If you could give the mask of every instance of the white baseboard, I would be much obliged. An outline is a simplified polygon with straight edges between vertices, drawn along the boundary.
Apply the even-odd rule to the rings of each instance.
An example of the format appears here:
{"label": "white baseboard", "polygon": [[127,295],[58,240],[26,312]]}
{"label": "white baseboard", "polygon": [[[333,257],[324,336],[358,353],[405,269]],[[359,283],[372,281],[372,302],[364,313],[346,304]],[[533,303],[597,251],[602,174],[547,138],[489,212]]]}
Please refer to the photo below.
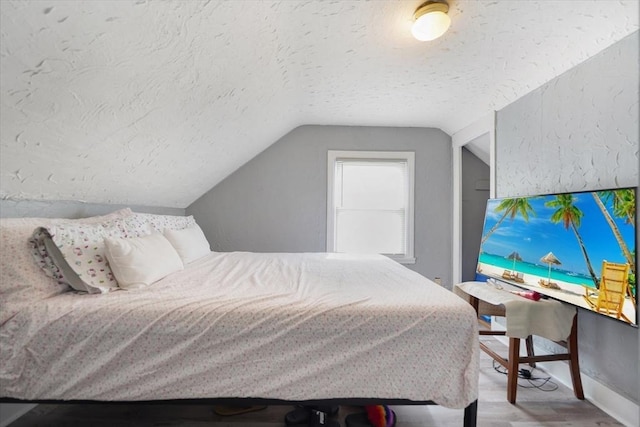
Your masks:
{"label": "white baseboard", "polygon": [[[621,423],[628,427],[640,427],[640,406],[636,403],[623,396],[582,372],[581,373],[581,379],[585,398],[590,402]],[[538,362],[536,366],[543,370],[559,382],[573,391],[573,389],[568,362]],[[493,330],[505,330],[506,328],[492,318],[491,326]],[[534,352],[537,354],[544,354],[549,351],[534,345]],[[498,340],[508,346],[508,338],[503,336],[493,336]],[[521,340],[521,352],[526,352],[524,340]]]}
{"label": "white baseboard", "polygon": [[[640,409],[639,405],[623,396],[581,372],[581,378],[584,394],[586,399],[615,419],[626,426],[631,427],[640,427],[639,420]],[[569,367],[567,362],[560,363],[556,362],[540,362],[535,365],[546,372],[559,382],[573,390]],[[540,349],[541,354],[545,351]]]}
{"label": "white baseboard", "polygon": [[37,404],[10,403],[9,403],[2,403],[0,406],[0,427],[5,427],[37,406]]}

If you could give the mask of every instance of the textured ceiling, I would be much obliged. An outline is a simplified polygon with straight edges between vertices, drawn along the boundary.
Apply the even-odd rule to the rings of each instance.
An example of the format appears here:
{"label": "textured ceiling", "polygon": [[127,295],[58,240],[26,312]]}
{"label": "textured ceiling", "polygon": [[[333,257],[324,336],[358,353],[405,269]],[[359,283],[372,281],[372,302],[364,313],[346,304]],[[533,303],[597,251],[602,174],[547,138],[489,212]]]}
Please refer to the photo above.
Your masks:
{"label": "textured ceiling", "polygon": [[441,39],[428,43],[414,41],[410,34],[412,13],[422,1],[120,1],[1,1],[1,67],[0,198],[86,201],[184,208],[225,177],[295,127],[306,124],[437,127],[451,134],[493,110],[499,109],[638,29],[638,1],[452,1],[450,13],[453,27]]}

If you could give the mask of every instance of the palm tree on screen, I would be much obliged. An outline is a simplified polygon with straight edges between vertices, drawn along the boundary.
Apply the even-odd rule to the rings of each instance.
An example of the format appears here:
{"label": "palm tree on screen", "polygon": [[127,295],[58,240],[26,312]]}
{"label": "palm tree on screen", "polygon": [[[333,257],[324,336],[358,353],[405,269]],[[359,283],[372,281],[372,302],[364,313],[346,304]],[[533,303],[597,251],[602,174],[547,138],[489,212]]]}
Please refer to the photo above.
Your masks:
{"label": "palm tree on screen", "polygon": [[574,197],[569,194],[555,195],[555,199],[546,202],[545,206],[557,209],[550,217],[551,222],[555,224],[562,223],[566,230],[570,228],[573,232],[578,242],[594,284],[598,288],[599,282],[592,266],[582,238],[578,231],[581,224],[581,220],[584,215],[582,211],[574,204]]}
{"label": "palm tree on screen", "polygon": [[613,197],[613,204],[614,214],[619,217],[625,218],[625,222],[635,228],[636,200],[636,192],[632,189],[624,189],[613,192],[609,191],[603,193],[612,193]]}
{"label": "palm tree on screen", "polygon": [[530,206],[528,198],[510,198],[508,199],[503,199],[495,209],[496,212],[503,212],[503,214],[494,226],[486,233],[481,242],[481,247],[485,242],[508,216],[512,221],[519,214],[528,222],[530,214],[535,216],[535,210]]}
{"label": "palm tree on screen", "polygon": [[[591,193],[596,203],[602,212],[604,217],[611,229],[616,239],[627,262],[630,266],[633,273],[635,273],[635,260],[622,236],[618,227],[604,204],[613,198],[613,211],[615,216],[625,218],[627,223],[629,223],[629,208],[625,200],[618,201],[618,206],[616,210],[616,200],[620,200],[614,191],[603,191],[601,192],[595,192]],[[635,200],[633,209],[635,210]]]}
{"label": "palm tree on screen", "polygon": [[[636,192],[632,189],[622,189],[614,191],[603,191],[598,193],[602,200],[606,203],[612,200],[613,208],[613,213],[616,217],[624,219],[625,223],[629,225],[635,229],[636,199]],[[635,298],[636,294],[636,266],[635,262],[636,256],[635,249],[630,253],[625,242],[618,239],[618,236],[616,235],[624,256],[631,267],[629,278],[629,284],[632,296]],[[617,233],[614,230],[614,235]]]}

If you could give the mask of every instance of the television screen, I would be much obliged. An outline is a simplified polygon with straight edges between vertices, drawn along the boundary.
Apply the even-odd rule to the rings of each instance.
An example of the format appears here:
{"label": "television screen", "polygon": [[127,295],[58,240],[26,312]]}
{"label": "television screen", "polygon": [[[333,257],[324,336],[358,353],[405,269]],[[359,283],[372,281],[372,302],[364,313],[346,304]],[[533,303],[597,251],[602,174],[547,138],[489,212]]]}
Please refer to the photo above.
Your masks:
{"label": "television screen", "polygon": [[636,270],[637,261],[636,242],[636,187],[601,191],[567,193],[515,198],[490,199],[487,204],[477,267],[478,273],[519,286],[634,325],[638,326]]}

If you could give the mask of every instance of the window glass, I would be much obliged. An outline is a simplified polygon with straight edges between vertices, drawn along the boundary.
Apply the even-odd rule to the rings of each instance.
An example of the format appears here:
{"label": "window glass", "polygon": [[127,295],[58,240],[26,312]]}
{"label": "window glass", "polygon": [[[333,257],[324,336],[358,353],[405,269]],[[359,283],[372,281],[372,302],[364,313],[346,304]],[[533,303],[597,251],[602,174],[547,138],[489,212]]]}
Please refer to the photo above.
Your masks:
{"label": "window glass", "polygon": [[365,253],[379,253],[391,255],[395,258],[413,258],[413,152],[351,152],[329,151],[329,184],[328,229],[327,250],[334,252]]}

